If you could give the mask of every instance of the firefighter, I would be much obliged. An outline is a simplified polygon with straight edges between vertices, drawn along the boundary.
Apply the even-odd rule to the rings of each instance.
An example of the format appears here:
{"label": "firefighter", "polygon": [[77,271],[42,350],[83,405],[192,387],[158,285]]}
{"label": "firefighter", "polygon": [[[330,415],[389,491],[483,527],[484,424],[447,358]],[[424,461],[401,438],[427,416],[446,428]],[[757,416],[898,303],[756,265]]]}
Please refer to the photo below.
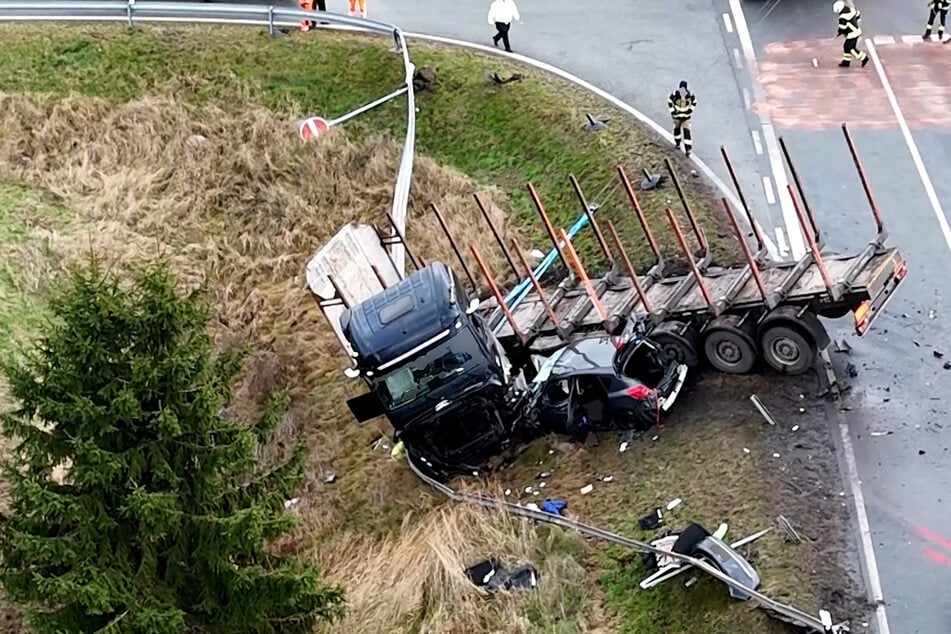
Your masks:
{"label": "firefighter", "polygon": [[935,18],[940,16],[939,24],[937,33],[939,41],[943,40],[945,31],[947,14],[951,5],[951,0],[929,0],[928,4],[930,11],[929,19],[923,37],[924,40],[929,40],[934,26]]}
{"label": "firefighter", "polygon": [[692,137],[690,127],[692,114],[696,105],[696,96],[689,91],[687,81],[680,81],[679,88],[668,97],[668,108],[673,121],[673,131],[675,146],[679,149],[683,141],[685,154],[689,157],[692,150]]}
{"label": "firefighter", "polygon": [[839,67],[850,67],[853,60],[861,62],[862,68],[868,63],[869,58],[866,52],[858,49],[858,41],[862,35],[860,11],[850,6],[843,0],[837,0],[833,5],[833,10],[838,16],[838,31],[837,36],[845,36],[845,41],[843,47],[843,57]]}

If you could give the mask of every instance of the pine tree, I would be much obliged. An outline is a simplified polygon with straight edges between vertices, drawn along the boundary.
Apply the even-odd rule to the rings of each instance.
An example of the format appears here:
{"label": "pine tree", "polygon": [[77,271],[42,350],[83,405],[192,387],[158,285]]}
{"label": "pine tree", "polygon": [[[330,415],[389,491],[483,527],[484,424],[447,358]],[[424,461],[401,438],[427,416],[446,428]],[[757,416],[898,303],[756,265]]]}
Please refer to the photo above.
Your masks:
{"label": "pine tree", "polygon": [[[256,462],[257,449],[281,420],[287,401],[286,393],[272,395],[261,419],[251,423],[229,420],[224,409],[231,397],[230,383],[243,366],[244,349],[215,354],[207,327],[210,314],[198,292],[180,295],[166,267],[158,263],[133,274],[126,284],[94,263],[76,272],[51,301],[52,318],[42,338],[17,361],[2,366],[19,407],[3,415],[3,432],[15,446],[5,468],[11,491],[10,511],[0,519],[0,578],[11,599],[27,608],[29,622],[38,632],[129,632],[159,634],[194,630],[210,632],[310,632],[319,621],[335,619],[343,611],[343,590],[321,584],[317,569],[267,551],[268,542],[292,529],[294,521],[283,506],[300,482],[305,457],[301,445],[266,465]],[[58,483],[52,476],[55,467],[69,464],[66,477]]]}

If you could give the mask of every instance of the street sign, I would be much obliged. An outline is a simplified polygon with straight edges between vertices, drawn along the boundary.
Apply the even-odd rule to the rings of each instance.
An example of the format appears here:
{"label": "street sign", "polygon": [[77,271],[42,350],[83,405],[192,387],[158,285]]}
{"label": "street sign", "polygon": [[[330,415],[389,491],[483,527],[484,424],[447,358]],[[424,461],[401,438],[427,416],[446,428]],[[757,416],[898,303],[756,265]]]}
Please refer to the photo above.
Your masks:
{"label": "street sign", "polygon": [[307,141],[316,138],[325,133],[329,130],[330,125],[325,119],[318,117],[311,117],[299,123],[299,134],[302,140]]}

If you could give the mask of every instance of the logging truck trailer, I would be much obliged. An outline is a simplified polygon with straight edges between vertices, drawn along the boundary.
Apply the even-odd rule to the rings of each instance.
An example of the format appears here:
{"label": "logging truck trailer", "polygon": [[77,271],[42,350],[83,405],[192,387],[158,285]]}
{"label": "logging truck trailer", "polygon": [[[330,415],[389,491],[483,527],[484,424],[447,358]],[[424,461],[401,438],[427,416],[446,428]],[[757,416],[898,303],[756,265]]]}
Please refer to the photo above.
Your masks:
{"label": "logging truck trailer", "polygon": [[[620,349],[626,342],[647,340],[682,365],[692,368],[704,365],[725,373],[752,373],[762,362],[780,373],[795,375],[809,371],[831,341],[820,318],[837,319],[851,314],[856,334],[863,337],[907,275],[899,249],[886,246],[887,233],[847,127],[842,127],[876,224],[876,237],[859,252],[848,256],[823,253],[823,239],[783,140],[779,143],[797,189],[788,188],[809,251],[796,261],[771,261],[725,150],[721,148],[755,244],[751,245],[727,199],[720,199],[746,262],[738,266],[714,266],[709,244],[685,196],[673,164],[664,162],[699,251],[693,253],[680,222],[670,207],[665,211],[685,267],[674,270],[661,250],[623,167],[617,173],[655,261],[645,273],[637,272],[611,220],[600,221],[599,206],[588,202],[576,178],[568,176],[583,213],[568,230],[554,226],[532,184],[527,188],[553,247],[533,269],[517,243],[505,244],[477,195],[474,199],[511,270],[509,289],[491,274],[479,245],[469,245],[471,268],[436,205],[429,206],[443,230],[468,284],[447,264],[418,259],[395,224],[389,236],[368,225],[347,225],[308,263],[307,282],[349,356],[348,377],[362,377],[371,391],[348,402],[359,422],[385,413],[408,449],[435,473],[476,471],[510,442],[542,432],[533,413],[532,385],[545,360],[572,342],[593,337],[612,337]],[[395,376],[404,383],[416,380],[420,357],[440,361],[434,367],[453,370],[420,392],[425,395],[397,405],[390,394]],[[609,267],[603,275],[590,276],[574,245],[579,232],[590,229]],[[403,243],[415,272],[401,276],[385,247]],[[472,268],[477,268],[484,284],[478,284]],[[562,278],[554,288],[543,280]],[[560,267],[565,276],[552,275]]]}

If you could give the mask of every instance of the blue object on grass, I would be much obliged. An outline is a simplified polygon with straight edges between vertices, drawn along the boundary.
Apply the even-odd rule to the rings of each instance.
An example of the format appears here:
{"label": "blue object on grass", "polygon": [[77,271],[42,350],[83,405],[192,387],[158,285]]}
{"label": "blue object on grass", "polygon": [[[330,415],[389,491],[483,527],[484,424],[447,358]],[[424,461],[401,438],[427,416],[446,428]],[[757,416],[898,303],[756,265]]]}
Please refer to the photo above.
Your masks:
{"label": "blue object on grass", "polygon": [[562,515],[562,511],[567,507],[567,501],[556,499],[546,499],[540,508],[544,512],[555,515]]}

